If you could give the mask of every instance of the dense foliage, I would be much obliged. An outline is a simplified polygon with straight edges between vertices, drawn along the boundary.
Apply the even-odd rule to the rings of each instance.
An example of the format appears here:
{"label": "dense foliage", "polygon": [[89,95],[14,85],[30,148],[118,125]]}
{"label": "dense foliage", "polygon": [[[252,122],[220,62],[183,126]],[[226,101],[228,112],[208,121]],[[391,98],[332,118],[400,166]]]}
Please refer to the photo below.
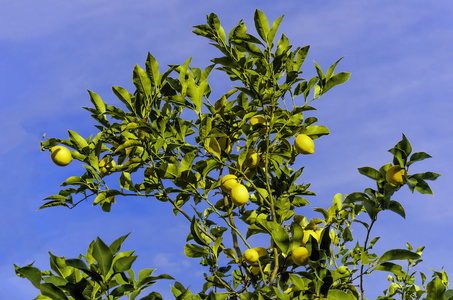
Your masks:
{"label": "dense foliage", "polygon": [[[125,235],[108,246],[99,237],[91,243],[86,254],[74,259],[68,259],[50,254],[50,271],[41,271],[31,265],[16,268],[16,273],[29,279],[41,294],[35,299],[137,299],[138,295],[158,280],[172,280],[172,292],[176,299],[366,299],[363,284],[366,276],[375,271],[389,272],[390,285],[379,299],[453,299],[445,271],[433,272],[432,280],[420,273],[421,285],[415,285],[416,273],[411,269],[420,262],[423,248],[391,249],[380,255],[372,251],[380,237],[372,237],[372,229],[381,211],[388,210],[405,217],[403,206],[393,198],[398,189],[406,186],[413,192],[433,194],[426,180],[434,180],[441,175],[431,172],[412,174],[408,171],[412,164],[430,157],[424,152],[414,152],[405,135],[390,151],[392,158],[380,168],[362,167],[359,172],[373,180],[373,186],[348,195],[336,194],[329,208],[314,208],[306,198],[314,195],[306,178],[300,184],[302,156],[308,160],[313,153],[317,139],[329,134],[329,130],[310,114],[316,101],[334,87],[347,81],[351,74],[344,72],[334,73],[340,58],[324,72],[315,62],[316,77],[308,79],[302,78],[302,67],[310,46],[293,48],[285,34],[274,42],[283,15],[270,26],[264,14],[256,9],[254,20],[257,36],[251,35],[242,21],[226,35],[217,16],[210,13],[206,24],[195,26],[194,33],[205,38],[221,52],[221,56],[211,60],[213,64],[203,70],[190,66],[191,58],[181,65],[172,65],[162,73],[155,58],[149,53],[144,68],[136,65],[133,72],[134,93],[130,93],[123,88],[114,85],[113,92],[121,102],[119,106],[108,105],[94,92],[88,91],[93,108],[85,108],[98,123],[95,134],[85,139],[69,129],[69,139],[47,138],[41,145],[43,151],[59,145],[70,148],[72,159],[65,156],[53,161],[63,166],[70,163],[73,158],[83,163],[84,173],[65,180],[59,193],[46,198],[41,208],[63,206],[71,208],[89,200],[108,213],[125,196],[139,196],[168,203],[174,214],[187,219],[187,243],[184,250],[187,257],[198,259],[206,269],[202,291],[194,294],[167,274],[153,276],[153,269],[142,270],[136,275],[131,268],[136,258],[133,251],[120,252]],[[226,74],[232,82],[231,89],[213,92],[207,80],[214,67]],[[352,235],[354,226],[365,227],[366,239],[360,242]],[[250,237],[257,235],[268,236],[266,244],[250,245]],[[147,291],[143,299],[162,299],[158,293]],[[320,218],[307,218],[314,210]],[[215,100],[210,97],[214,94],[222,95]]]}

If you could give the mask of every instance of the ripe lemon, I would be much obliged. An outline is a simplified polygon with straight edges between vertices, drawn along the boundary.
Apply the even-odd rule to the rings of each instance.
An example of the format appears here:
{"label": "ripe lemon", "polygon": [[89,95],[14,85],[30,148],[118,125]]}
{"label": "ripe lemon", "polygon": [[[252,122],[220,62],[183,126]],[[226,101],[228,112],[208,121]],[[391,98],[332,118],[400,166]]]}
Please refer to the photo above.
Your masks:
{"label": "ripe lemon", "polygon": [[258,252],[254,249],[249,249],[245,251],[243,256],[246,262],[252,265],[254,265],[258,262],[259,258],[259,256]]}
{"label": "ripe lemon", "polygon": [[264,116],[256,115],[257,116],[253,116],[250,120],[250,124],[253,126],[254,126],[258,124],[262,124],[264,125],[268,122],[266,122],[266,118]]}
{"label": "ripe lemon", "polygon": [[65,166],[69,164],[73,159],[71,152],[65,147],[63,146],[55,146],[51,148],[51,158],[54,163],[59,166]]}
{"label": "ripe lemon", "polygon": [[263,247],[254,247],[256,248],[252,248],[258,253],[259,257],[267,256],[268,254],[267,249]]}
{"label": "ripe lemon", "polygon": [[253,150],[249,150],[244,161],[243,166],[247,168],[253,168],[257,166],[259,164],[260,160],[260,156],[257,152],[252,149]]}
{"label": "ripe lemon", "polygon": [[249,194],[247,188],[243,185],[238,183],[232,187],[230,193],[232,202],[239,207],[244,205],[248,202],[249,198]]}
{"label": "ripe lemon", "polygon": [[387,170],[385,178],[386,178],[386,181],[392,184],[396,185],[400,185],[404,184],[405,178],[403,177],[407,176],[407,171],[403,168],[402,168],[398,165],[394,165]]}
{"label": "ripe lemon", "polygon": [[109,157],[107,156],[100,161],[98,165],[100,170],[100,173],[101,177],[106,176],[104,175],[108,174],[110,169],[116,166],[116,164],[114,160],[113,159],[109,161]]}
{"label": "ripe lemon", "polygon": [[259,130],[261,134],[264,134],[266,131],[266,127],[268,124],[265,117],[260,115],[255,115],[257,116],[253,116],[250,120],[250,123],[252,127],[259,124],[263,125],[263,127]]}
{"label": "ripe lemon", "polygon": [[221,180],[221,187],[222,191],[226,193],[230,193],[233,186],[234,186],[239,183],[238,177],[232,174],[227,174],[229,175],[225,175]]}
{"label": "ripe lemon", "polygon": [[308,264],[309,256],[309,254],[307,248],[303,247],[296,247],[292,252],[292,256],[291,256],[294,263],[299,266],[306,265]]}
{"label": "ripe lemon", "polygon": [[314,143],[312,139],[307,135],[303,134],[299,134],[296,138],[294,144],[295,147],[298,153],[303,154],[313,154],[314,152]]}

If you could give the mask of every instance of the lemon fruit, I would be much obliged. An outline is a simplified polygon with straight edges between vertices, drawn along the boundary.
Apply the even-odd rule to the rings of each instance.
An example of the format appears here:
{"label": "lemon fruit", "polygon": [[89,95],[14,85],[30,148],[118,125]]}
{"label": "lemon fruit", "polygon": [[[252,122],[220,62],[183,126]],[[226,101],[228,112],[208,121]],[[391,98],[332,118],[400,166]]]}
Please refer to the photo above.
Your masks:
{"label": "lemon fruit", "polygon": [[73,159],[71,152],[65,147],[63,146],[55,146],[51,148],[51,158],[54,163],[59,166],[65,166],[69,164]]}
{"label": "lemon fruit", "polygon": [[247,188],[243,185],[238,183],[232,187],[230,192],[231,196],[231,199],[234,204],[240,207],[244,205],[248,202],[249,198],[249,194]]}
{"label": "lemon fruit", "polygon": [[304,134],[299,134],[296,138],[294,144],[295,147],[297,152],[301,154],[313,154],[314,152],[314,143],[313,141],[308,135]]}
{"label": "lemon fruit", "polygon": [[303,247],[296,247],[292,252],[292,256],[291,256],[294,263],[299,266],[308,265],[309,255],[307,248]]}
{"label": "lemon fruit", "polygon": [[267,256],[268,254],[267,249],[263,247],[254,247],[256,248],[252,248],[258,253],[259,257]]}
{"label": "lemon fruit", "polygon": [[255,265],[258,261],[259,260],[259,256],[258,252],[254,249],[249,249],[245,251],[243,256],[246,262],[250,264],[251,265]]}
{"label": "lemon fruit", "polygon": [[268,123],[267,122],[265,117],[260,115],[255,115],[257,116],[253,116],[250,120],[250,125],[253,127],[259,124],[263,125],[262,129],[261,127],[260,129],[260,133],[263,134],[266,132],[266,127]]}
{"label": "lemon fruit", "polygon": [[100,161],[98,165],[100,170],[100,173],[101,177],[102,177],[108,174],[111,168],[115,167],[116,165],[115,161],[113,159],[109,161],[109,157],[107,156]]}
{"label": "lemon fruit", "polygon": [[221,180],[221,187],[222,191],[226,193],[230,193],[233,186],[239,184],[239,180],[238,180],[237,176],[236,176],[232,174],[227,174],[229,175],[225,175]]}
{"label": "lemon fruit", "polygon": [[407,173],[406,169],[402,168],[398,165],[394,165],[387,170],[385,177],[387,182],[396,185],[403,185],[405,180],[406,175],[407,177]]}

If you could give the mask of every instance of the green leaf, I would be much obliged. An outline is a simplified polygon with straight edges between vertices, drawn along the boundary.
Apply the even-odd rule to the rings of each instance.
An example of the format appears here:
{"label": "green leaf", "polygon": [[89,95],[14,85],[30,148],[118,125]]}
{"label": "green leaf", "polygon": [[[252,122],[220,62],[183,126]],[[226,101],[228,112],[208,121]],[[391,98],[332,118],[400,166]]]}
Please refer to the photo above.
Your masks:
{"label": "green leaf", "polygon": [[136,65],[133,71],[133,82],[139,92],[143,94],[147,99],[151,99],[152,92],[151,89],[151,81],[146,72],[138,65]]}
{"label": "green leaf", "polygon": [[377,181],[381,181],[384,180],[384,176],[377,170],[373,168],[369,167],[362,167],[357,169],[360,171],[358,172],[372,179]]}
{"label": "green leaf", "polygon": [[54,300],[66,300],[68,299],[65,294],[61,289],[50,283],[43,283],[45,284],[41,284],[40,288],[39,288],[42,295],[49,297]]}
{"label": "green leaf", "polygon": [[129,257],[122,257],[116,260],[114,264],[113,265],[113,269],[115,273],[118,273],[125,272],[130,269],[133,263],[136,259],[139,256],[131,256]]}
{"label": "green leaf", "polygon": [[106,105],[102,100],[99,95],[89,90],[88,91],[88,92],[90,96],[90,100],[93,104],[98,112],[102,113],[102,114],[106,112]]}
{"label": "green leaf", "polygon": [[407,164],[408,166],[417,161],[421,161],[427,158],[431,158],[432,157],[428,154],[424,152],[416,152],[411,155],[408,163]]}
{"label": "green leaf", "polygon": [[373,270],[383,271],[388,272],[390,272],[396,275],[397,276],[403,276],[404,274],[403,269],[402,271],[402,266],[400,265],[388,262],[383,262],[385,263],[382,263],[373,268]]}
{"label": "green leaf", "polygon": [[327,135],[330,133],[327,127],[323,126],[315,125],[310,125],[300,132],[310,136],[313,140],[323,135]]}
{"label": "green leaf", "polygon": [[326,73],[326,78],[327,82],[334,74],[334,71],[337,65],[344,57],[344,56],[339,59],[333,64],[329,68],[327,72]]}
{"label": "green leaf", "polygon": [[443,299],[443,296],[446,289],[442,281],[439,277],[435,277],[434,279],[427,284],[427,300],[438,300]]}
{"label": "green leaf", "polygon": [[65,257],[60,257],[53,255],[49,250],[50,259],[50,263],[51,269],[57,273],[57,275],[62,276],[60,277],[66,278],[71,275],[73,271],[72,267],[67,266]]}
{"label": "green leaf", "polygon": [[289,274],[289,277],[292,283],[299,289],[303,291],[306,288],[303,279],[299,276],[295,274]]}
{"label": "green leaf", "polygon": [[395,148],[398,148],[405,152],[407,158],[409,156],[412,151],[412,148],[410,143],[404,134],[402,134],[402,140],[398,142],[395,146]]}
{"label": "green leaf", "polygon": [[159,65],[155,58],[152,56],[150,52],[148,52],[148,56],[145,64],[146,68],[146,71],[154,86],[159,86],[160,84],[159,71]]}
{"label": "green leaf", "polygon": [[122,243],[124,242],[126,238],[130,235],[131,232],[129,232],[129,233],[123,236],[122,236],[114,241],[109,247],[112,254],[115,254],[119,252],[121,248]]}
{"label": "green leaf", "polygon": [[35,287],[39,289],[41,280],[42,278],[41,271],[37,268],[29,266],[25,266],[27,267],[17,268],[15,269],[17,275],[23,277],[27,278]]}
{"label": "green leaf", "polygon": [[378,263],[382,263],[387,261],[396,260],[398,260],[419,259],[420,255],[405,249],[394,249],[387,251],[382,255],[378,261]]}
{"label": "green leaf", "polygon": [[205,255],[209,254],[209,252],[204,248],[197,245],[191,244],[186,244],[186,246],[184,248],[184,252],[186,256],[191,258],[202,257]]}
{"label": "green leaf", "polygon": [[322,70],[320,66],[315,62],[314,61],[316,71],[318,75],[318,78],[321,80],[325,79],[325,75],[324,75]]}
{"label": "green leaf", "polygon": [[391,199],[388,209],[398,214],[404,218],[405,218],[405,211],[403,207],[399,202],[392,200]]}
{"label": "green leaf", "polygon": [[351,73],[344,72],[340,72],[340,73],[333,75],[326,83],[324,87],[323,93],[327,92],[329,90],[335,86],[338,85],[342,84],[349,80]]}
{"label": "green leaf", "polygon": [[142,142],[141,140],[137,140],[133,139],[135,140],[128,140],[119,146],[114,152],[114,153],[118,153],[127,148],[138,146],[142,146]]}
{"label": "green leaf", "polygon": [[355,192],[346,196],[345,201],[345,203],[352,203],[361,201],[365,201],[370,199],[369,196],[364,193],[359,192]]}
{"label": "green leaf", "polygon": [[357,300],[353,296],[341,290],[335,289],[330,289],[327,296],[327,299],[336,300]]}
{"label": "green leaf", "polygon": [[136,191],[136,190],[130,176],[130,173],[128,172],[122,172],[122,173],[119,180],[121,189],[125,189],[131,191]]}
{"label": "green leaf", "polygon": [[117,86],[113,86],[112,89],[114,93],[118,98],[118,99],[124,103],[129,110],[133,112],[134,110],[134,108],[132,104],[131,94],[125,89],[121,87]]}
{"label": "green leaf", "polygon": [[260,37],[267,43],[268,43],[269,24],[267,19],[263,12],[257,9],[255,10],[254,19],[255,27]]}
{"label": "green leaf", "polygon": [[184,156],[181,162],[181,172],[183,172],[187,170],[190,170],[193,162],[197,156],[198,152],[198,149],[195,149],[195,150],[187,152]]}
{"label": "green leaf", "polygon": [[133,285],[131,284],[126,284],[121,286],[120,286],[111,291],[110,295],[114,297],[120,297],[124,295],[125,295],[126,292],[134,291],[135,289]]}
{"label": "green leaf", "polygon": [[209,243],[204,240],[203,236],[198,227],[197,219],[194,216],[191,221],[191,225],[190,228],[191,234],[194,240],[194,241],[203,246],[207,246]]}
{"label": "green leaf", "polygon": [[427,182],[420,178],[418,180],[417,178],[417,183],[415,186],[415,190],[422,194],[428,194],[433,195],[433,193],[431,189],[427,183]]}
{"label": "green leaf", "polygon": [[[308,54],[308,53],[310,46],[306,46],[301,48],[297,51],[296,62],[296,70],[299,71]],[[306,81],[302,82],[306,85],[307,85]]]}
{"label": "green leaf", "polygon": [[158,293],[157,292],[153,292],[148,295],[140,299],[141,300],[163,300],[162,296]]}
{"label": "green leaf", "polygon": [[113,256],[109,247],[98,237],[93,245],[93,256],[99,264],[100,270],[103,275],[107,275],[111,267],[112,262],[113,260]]}
{"label": "green leaf", "polygon": [[263,226],[266,231],[271,235],[274,241],[284,254],[287,254],[289,251],[289,236],[288,234],[282,226],[276,222],[270,221],[268,221],[264,219],[256,219],[256,221],[259,225]]}
{"label": "green leaf", "polygon": [[70,140],[74,143],[73,144],[77,146],[77,150],[84,153],[84,154],[88,154],[89,147],[87,141],[81,137],[78,133],[70,130],[68,130]]}
{"label": "green leaf", "polygon": [[282,21],[284,16],[283,15],[278,18],[278,19],[274,21],[272,26],[268,34],[267,39],[268,45],[272,45],[279,27]]}

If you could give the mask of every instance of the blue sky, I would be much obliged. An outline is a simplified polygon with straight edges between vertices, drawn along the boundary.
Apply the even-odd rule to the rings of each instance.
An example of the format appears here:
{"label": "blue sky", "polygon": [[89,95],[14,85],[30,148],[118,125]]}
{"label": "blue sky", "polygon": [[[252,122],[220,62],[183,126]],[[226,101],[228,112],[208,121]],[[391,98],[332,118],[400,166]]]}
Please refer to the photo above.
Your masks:
{"label": "blue sky", "polygon": [[[3,1],[0,13],[0,87],[1,92],[0,143],[1,194],[0,227],[0,287],[3,299],[32,299],[37,292],[29,282],[15,276],[13,264],[23,265],[33,262],[42,269],[49,269],[48,252],[72,258],[85,251],[89,243],[98,236],[108,242],[133,230],[123,247],[126,251],[134,249],[139,256],[134,269],[156,268],[158,273],[169,273],[195,292],[201,286],[193,277],[203,273],[196,260],[184,257],[183,250],[188,225],[183,218],[175,218],[166,205],[156,201],[125,198],[117,203],[109,215],[87,202],[72,210],[59,208],[36,211],[44,197],[58,192],[60,183],[69,176],[83,173],[81,164],[76,162],[65,168],[53,165],[48,152],[39,152],[40,136],[67,138],[67,128],[87,137],[95,130],[92,119],[82,106],[91,106],[86,89],[96,91],[108,104],[119,105],[111,90],[113,84],[133,91],[132,70],[135,64],[143,66],[148,50],[157,59],[162,69],[169,64],[181,64],[192,55],[192,66],[207,67],[210,59],[220,55],[206,40],[191,33],[191,25],[204,24],[207,13],[216,12],[227,32],[243,18],[250,32],[254,32],[253,13],[257,7],[272,21],[285,14],[278,36],[284,32],[294,47],[312,45],[304,67],[308,78],[314,75],[313,59],[325,70],[340,57],[346,56],[336,69],[353,73],[349,82],[332,90],[316,103],[318,110],[312,114],[331,130],[331,135],[316,142],[316,154],[300,162],[306,166],[302,180],[311,182],[317,197],[310,199],[314,206],[329,207],[334,194],[361,191],[373,183],[358,173],[356,168],[364,166],[378,167],[391,161],[390,149],[405,133],[415,150],[428,152],[433,158],[417,164],[411,172],[435,171],[444,175],[431,184],[435,197],[415,195],[404,189],[394,197],[406,208],[406,221],[393,213],[384,213],[375,228],[374,236],[382,236],[378,249],[405,248],[406,240],[415,247],[426,245],[420,269],[429,274],[428,268],[453,272],[450,235],[452,227],[451,199],[453,176],[453,160],[451,156],[453,127],[452,123],[453,41],[453,4],[449,1],[400,1],[378,0],[310,1],[300,0],[276,1],[179,1],[175,0],[159,1],[78,0],[69,2],[44,0],[35,1]],[[386,286],[387,274],[381,273],[368,282],[368,299],[375,299]],[[212,74],[212,85],[227,91],[231,82],[217,74]],[[157,291],[168,296],[168,281],[155,285]]]}

